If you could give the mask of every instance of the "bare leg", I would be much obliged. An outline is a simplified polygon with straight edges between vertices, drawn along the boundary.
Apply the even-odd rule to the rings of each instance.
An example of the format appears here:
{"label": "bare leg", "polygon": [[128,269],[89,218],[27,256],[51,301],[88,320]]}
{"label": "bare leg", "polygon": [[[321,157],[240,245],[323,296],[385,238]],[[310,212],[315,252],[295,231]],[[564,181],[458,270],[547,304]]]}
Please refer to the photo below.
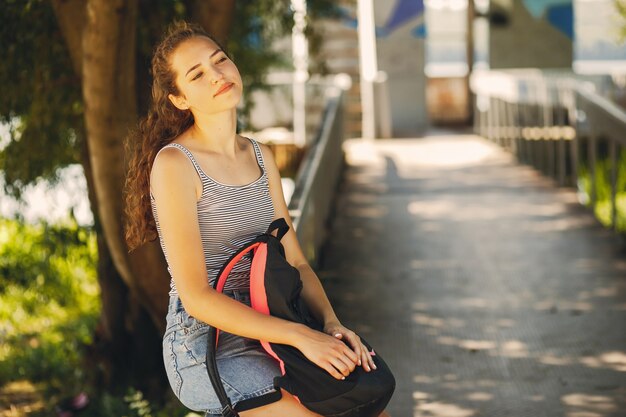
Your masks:
{"label": "bare leg", "polygon": [[279,401],[260,407],[250,410],[245,411],[238,413],[243,417],[324,417],[309,410],[301,404],[288,392],[281,388],[282,393],[282,397]]}
{"label": "bare leg", "polygon": [[[324,417],[309,410],[301,404],[288,392],[281,388],[281,391],[283,396],[281,400],[270,404],[240,413],[241,417]],[[391,417],[385,410],[378,417]]]}

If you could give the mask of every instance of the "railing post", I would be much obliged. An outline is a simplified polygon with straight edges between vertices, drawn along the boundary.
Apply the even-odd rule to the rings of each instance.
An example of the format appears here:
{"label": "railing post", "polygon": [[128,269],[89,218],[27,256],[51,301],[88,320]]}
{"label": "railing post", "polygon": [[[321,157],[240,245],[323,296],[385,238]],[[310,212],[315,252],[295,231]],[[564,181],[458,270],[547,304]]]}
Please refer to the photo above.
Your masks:
{"label": "railing post", "polygon": [[590,169],[590,200],[592,209],[595,213],[595,207],[597,199],[596,180],[596,167],[597,155],[596,134],[592,131],[588,139],[589,171]]}
{"label": "railing post", "polygon": [[[546,134],[547,154],[547,161],[548,165],[547,168],[548,174],[552,179],[556,179],[555,155],[555,142],[552,138],[550,134]],[[548,133],[550,129],[546,129],[545,132]]]}
{"label": "railing post", "polygon": [[576,188],[578,187],[579,174],[578,151],[579,142],[578,139],[579,135],[578,122],[578,116],[576,108],[576,99],[573,84],[571,81],[567,81],[567,89],[565,92],[565,99],[567,108],[568,122],[568,126],[573,129],[573,136],[570,143],[570,152],[572,176],[571,185]]}
{"label": "railing post", "polygon": [[499,131],[498,120],[497,97],[492,95],[490,101],[490,108],[492,116],[491,123],[492,128],[491,133],[491,140],[495,143],[499,145]]}
{"label": "railing post", "polygon": [[565,109],[563,99],[563,83],[557,82],[557,111],[558,111],[557,124],[560,132],[558,140],[558,183],[562,188],[565,184],[566,166],[565,141]]}
{"label": "railing post", "polygon": [[511,153],[517,156],[517,147],[515,141],[515,130],[516,122],[514,116],[514,109],[513,111],[514,106],[511,100],[507,99],[505,102],[507,126],[507,132],[508,142]]}
{"label": "railing post", "polygon": [[496,114],[496,124],[497,128],[496,132],[497,136],[498,144],[500,147],[504,147],[503,121],[502,120],[502,101],[501,97],[496,96],[495,101],[496,99],[496,104],[495,108]]}
{"label": "railing post", "polygon": [[481,99],[483,104],[485,108],[481,112],[481,136],[485,138],[488,138],[489,119],[489,100],[488,96],[481,96]]}
{"label": "railing post", "polygon": [[489,140],[493,142],[495,137],[494,130],[495,132],[494,123],[495,116],[494,113],[494,98],[490,95],[489,94],[488,100],[489,104],[488,111],[488,122],[487,133],[488,131],[487,137]]}
{"label": "railing post", "polygon": [[522,158],[522,151],[523,151],[521,139],[521,128],[520,126],[521,122],[520,111],[519,106],[520,108],[519,98],[513,105],[513,112],[514,134],[515,148],[518,159],[521,160]]}
{"label": "railing post", "polygon": [[[479,128],[480,136],[482,137],[486,137],[487,133],[488,114],[488,109],[482,109],[481,111],[479,104],[479,97],[477,95],[476,102],[476,106],[478,110],[477,111],[479,115]],[[483,96],[481,96],[480,99],[484,102],[485,100]]]}
{"label": "railing post", "polygon": [[570,148],[570,156],[572,164],[572,186],[576,188],[578,187],[579,176],[578,145],[579,147],[578,133],[574,131],[574,136],[571,141]]}
{"label": "railing post", "polygon": [[509,127],[508,108],[507,101],[505,97],[501,97],[500,100],[501,114],[502,132],[503,142],[503,146],[506,150],[511,151],[509,131]]}
{"label": "railing post", "polygon": [[[549,144],[547,138],[541,133],[541,137],[540,141],[541,145],[541,153],[540,157],[541,163],[541,170],[544,175],[549,175]],[[543,132],[543,130],[539,131]]]}
{"label": "railing post", "polygon": [[616,141],[609,137],[609,150],[610,154],[611,174],[611,223],[613,231],[617,231],[617,207],[616,203],[617,187],[618,164],[617,159],[617,146]]}
{"label": "railing post", "polygon": [[484,115],[484,131],[482,136],[489,140],[490,130],[490,120],[491,122],[490,116],[491,109],[490,96],[485,94],[484,101],[486,108]]}
{"label": "railing post", "polygon": [[[532,147],[529,141],[528,129],[530,126],[531,114],[531,110],[530,101],[523,104],[523,115],[524,113],[523,121],[524,119],[521,136],[524,143],[525,163],[532,166]],[[527,133],[524,136],[524,130]]]}
{"label": "railing post", "polygon": [[558,183],[561,187],[565,186],[566,165],[565,139],[562,134],[558,141]]}
{"label": "railing post", "polygon": [[479,131],[480,121],[480,115],[477,106],[477,102],[478,98],[477,94],[473,94],[471,95],[472,99],[472,118],[473,116],[472,122],[473,130],[474,134],[479,135],[480,135],[480,129]]}

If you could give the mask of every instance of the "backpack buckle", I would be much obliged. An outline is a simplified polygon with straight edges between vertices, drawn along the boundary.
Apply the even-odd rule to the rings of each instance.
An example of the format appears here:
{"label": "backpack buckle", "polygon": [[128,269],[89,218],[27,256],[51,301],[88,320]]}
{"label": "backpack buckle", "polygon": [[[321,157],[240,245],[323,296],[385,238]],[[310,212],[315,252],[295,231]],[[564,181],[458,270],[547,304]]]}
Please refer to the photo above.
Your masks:
{"label": "backpack buckle", "polygon": [[232,406],[229,401],[229,403],[223,406],[221,412],[222,416],[225,417],[239,417],[239,414],[234,410]]}

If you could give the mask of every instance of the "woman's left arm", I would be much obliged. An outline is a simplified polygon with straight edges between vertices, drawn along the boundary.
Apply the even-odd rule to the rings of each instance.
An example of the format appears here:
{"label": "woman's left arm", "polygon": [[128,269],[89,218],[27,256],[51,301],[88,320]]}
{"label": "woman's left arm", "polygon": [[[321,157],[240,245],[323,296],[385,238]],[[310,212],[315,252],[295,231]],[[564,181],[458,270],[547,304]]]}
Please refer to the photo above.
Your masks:
{"label": "woman's left arm", "polygon": [[287,261],[299,271],[303,286],[301,294],[315,318],[324,325],[324,332],[334,336],[348,341],[359,358],[358,365],[363,364],[364,369],[370,372],[370,368],[376,369],[373,360],[357,334],[343,326],[336,315],[319,279],[309,264],[299,244],[288,210],[284,197],[280,174],[270,148],[260,143],[268,176],[271,196],[275,211],[274,219],[283,217],[289,226],[289,230],[281,240],[284,248]]}

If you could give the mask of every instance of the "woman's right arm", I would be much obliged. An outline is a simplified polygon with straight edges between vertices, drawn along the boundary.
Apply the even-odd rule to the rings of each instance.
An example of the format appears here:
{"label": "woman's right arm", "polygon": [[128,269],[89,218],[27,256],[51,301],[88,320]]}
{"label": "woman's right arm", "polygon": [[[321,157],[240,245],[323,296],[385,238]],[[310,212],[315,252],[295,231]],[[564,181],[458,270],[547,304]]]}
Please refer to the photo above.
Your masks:
{"label": "woman's right arm", "polygon": [[158,154],[153,165],[150,182],[162,237],[174,281],[181,301],[188,314],[201,321],[227,332],[259,340],[290,345],[296,347],[312,361],[338,379],[354,370],[357,358],[353,351],[341,341],[323,333],[315,331],[303,325],[260,313],[246,305],[216,291],[209,286],[196,208],[199,195],[200,181],[194,167],[183,153],[175,149],[165,149]]}

